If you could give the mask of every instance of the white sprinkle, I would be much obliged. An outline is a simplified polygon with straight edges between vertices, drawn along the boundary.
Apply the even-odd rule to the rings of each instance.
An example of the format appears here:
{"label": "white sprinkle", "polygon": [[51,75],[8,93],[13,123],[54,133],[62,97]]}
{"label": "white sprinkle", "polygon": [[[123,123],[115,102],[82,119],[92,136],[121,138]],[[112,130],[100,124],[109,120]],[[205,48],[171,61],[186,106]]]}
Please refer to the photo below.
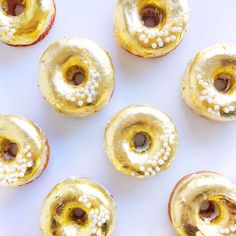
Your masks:
{"label": "white sprinkle", "polygon": [[156,166],[157,165],[157,161],[155,160],[152,161],[152,166]]}
{"label": "white sprinkle", "polygon": [[200,96],[200,99],[199,97],[200,101],[204,101],[205,99],[205,97],[204,96]]}
{"label": "white sprinkle", "polygon": [[83,101],[79,101],[78,104],[80,107],[83,106]]}
{"label": "white sprinkle", "polygon": [[235,107],[234,106],[230,106],[229,109],[231,112],[235,111]]}
{"label": "white sprinkle", "polygon": [[151,175],[154,176],[156,175],[156,172],[154,171],[152,171]]}
{"label": "white sprinkle", "polygon": [[176,39],[177,39],[175,35],[172,35],[171,37],[171,41],[176,41]]}
{"label": "white sprinkle", "polygon": [[227,113],[231,112],[230,111],[229,108],[224,108],[224,112]]}
{"label": "white sprinkle", "polygon": [[133,171],[131,174],[132,177],[135,177],[135,173]]}
{"label": "white sprinkle", "polygon": [[209,98],[208,101],[209,104],[212,104],[213,103],[213,99],[211,98]]}
{"label": "white sprinkle", "polygon": [[145,44],[148,44],[149,42],[148,38],[147,40],[146,38],[144,41]]}
{"label": "white sprinkle", "polygon": [[150,175],[149,172],[145,172],[145,176],[149,176]]}
{"label": "white sprinkle", "polygon": [[217,112],[218,111],[220,110],[220,106],[219,105],[215,105],[214,108]]}
{"label": "white sprinkle", "polygon": [[162,37],[163,36],[163,32],[162,31],[158,31],[157,34],[157,36]]}
{"label": "white sprinkle", "polygon": [[171,41],[170,37],[168,37],[165,39],[166,43],[169,43]]}
{"label": "white sprinkle", "polygon": [[160,170],[160,168],[158,167],[156,167],[156,172],[159,172]]}
{"label": "white sprinkle", "polygon": [[152,48],[155,49],[157,48],[157,44],[156,43],[152,43]]}
{"label": "white sprinkle", "polygon": [[165,164],[163,160],[159,160],[158,162],[160,166],[161,164],[161,166]]}
{"label": "white sprinkle", "polygon": [[144,41],[146,38],[144,34],[141,34],[139,37],[140,41]]}
{"label": "white sprinkle", "polygon": [[160,42],[158,43],[159,47],[163,47],[164,45],[164,43],[162,42]]}
{"label": "white sprinkle", "polygon": [[168,36],[169,34],[169,32],[168,31],[164,31],[163,34],[164,36]]}
{"label": "white sprinkle", "polygon": [[92,103],[92,101],[93,101],[91,97],[90,96],[87,100],[88,103]]}
{"label": "white sprinkle", "polygon": [[162,40],[161,38],[157,38],[157,40],[155,40],[159,43],[163,41]]}
{"label": "white sprinkle", "polygon": [[32,153],[28,152],[30,153],[26,153],[28,154],[26,155],[28,158],[32,157]]}
{"label": "white sprinkle", "polygon": [[152,172],[152,168],[150,167],[146,170],[151,173]]}
{"label": "white sprinkle", "polygon": [[145,171],[145,167],[141,166],[140,169],[140,171],[144,172]]}
{"label": "white sprinkle", "polygon": [[26,145],[26,148],[29,149],[31,148],[31,145]]}

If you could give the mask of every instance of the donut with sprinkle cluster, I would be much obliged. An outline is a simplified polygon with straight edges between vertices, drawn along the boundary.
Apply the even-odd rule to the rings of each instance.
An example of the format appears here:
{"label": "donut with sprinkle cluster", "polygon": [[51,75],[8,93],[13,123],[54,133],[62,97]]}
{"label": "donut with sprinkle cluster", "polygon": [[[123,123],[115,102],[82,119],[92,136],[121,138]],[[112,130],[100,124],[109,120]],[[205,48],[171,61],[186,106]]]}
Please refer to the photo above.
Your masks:
{"label": "donut with sprinkle cluster", "polygon": [[0,115],[0,185],[7,186],[18,186],[26,184],[34,180],[41,175],[41,173],[45,170],[48,163],[49,157],[50,152],[48,142],[45,135],[37,125],[31,121],[19,116],[11,115]]}
{"label": "donut with sprinkle cluster", "polygon": [[168,116],[155,108],[148,106],[130,106],[117,113],[108,123],[105,133],[104,147],[107,155],[117,170],[129,176],[140,178],[154,176],[158,173],[168,168],[174,158],[178,142],[178,137],[176,127]]}
{"label": "donut with sprinkle cluster", "polygon": [[160,57],[165,55],[177,47],[182,40],[187,29],[188,21],[188,5],[186,0],[150,0],[118,0],[115,10],[114,25],[115,23],[115,35],[118,42],[123,48],[135,55],[143,57]]}
{"label": "donut with sprinkle cluster", "polygon": [[182,96],[185,102],[198,114],[206,118],[216,121],[230,121],[236,119],[236,46],[230,45],[215,45],[198,53],[191,61],[188,66],[184,75],[181,88],[182,92]]}
{"label": "donut with sprinkle cluster", "polygon": [[54,22],[56,11],[55,4],[54,0],[0,0],[0,41],[13,46],[26,46],[31,45],[36,43],[45,37],[48,33],[52,26]]}
{"label": "donut with sprinkle cluster", "polygon": [[236,186],[220,174],[209,172],[197,172],[184,177],[176,185],[171,195],[169,203],[169,215],[172,223],[177,232],[181,236],[216,236],[235,235],[236,231]]}
{"label": "donut with sprinkle cluster", "polygon": [[85,38],[66,38],[54,43],[44,52],[39,64],[39,86],[43,95],[48,102],[58,111],[69,116],[80,117],[88,116],[101,110],[109,101],[112,95],[114,87],[114,74],[112,62],[108,54],[94,42]]}
{"label": "donut with sprinkle cluster", "polygon": [[48,195],[44,202],[41,214],[41,229],[45,236],[51,236],[55,235],[60,236],[70,236],[74,235],[93,236],[111,236],[114,230],[116,219],[116,209],[114,201],[111,195],[100,185],[88,179],[84,178],[72,177],[56,185]]}

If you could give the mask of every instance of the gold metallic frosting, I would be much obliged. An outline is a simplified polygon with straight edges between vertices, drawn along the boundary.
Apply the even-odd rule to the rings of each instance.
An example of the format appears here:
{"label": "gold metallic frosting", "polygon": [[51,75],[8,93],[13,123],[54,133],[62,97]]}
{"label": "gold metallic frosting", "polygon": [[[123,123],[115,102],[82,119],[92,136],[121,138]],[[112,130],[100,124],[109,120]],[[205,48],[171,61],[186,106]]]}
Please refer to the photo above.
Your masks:
{"label": "gold metallic frosting", "polygon": [[169,214],[173,225],[180,236],[213,236],[236,235],[236,186],[224,177],[216,173],[208,172],[198,172],[185,177],[177,184],[171,196],[169,204]]}
{"label": "gold metallic frosting", "polygon": [[[236,103],[236,46],[230,45],[216,45],[204,50],[196,55],[189,64],[184,75],[181,88],[182,92],[182,96],[186,103],[198,114],[209,119],[216,121],[230,121],[236,119],[236,110],[235,112]],[[221,83],[221,87],[217,86],[217,83]]]}
{"label": "gold metallic frosting", "polygon": [[[41,174],[46,167],[48,162],[49,156],[49,146],[45,135],[37,125],[31,121],[19,116],[13,115],[0,115],[0,185],[7,186],[17,186],[26,184],[33,181],[35,179]],[[17,149],[15,155],[11,154],[11,146],[14,145],[18,148]],[[9,151],[12,156],[9,158]]]}
{"label": "gold metallic frosting", "polygon": [[[115,36],[119,44],[128,51],[136,55],[143,57],[160,57],[165,55],[177,47],[182,40],[187,29],[188,21],[188,5],[186,0],[117,0],[115,11],[114,23],[115,25]],[[152,17],[152,10],[157,17],[157,23],[151,27],[147,27],[143,21],[142,14],[145,10],[146,17]]]}
{"label": "gold metallic frosting", "polygon": [[178,137],[175,125],[167,115],[152,107],[148,106],[130,106],[117,113],[108,123],[105,133],[104,147],[107,155],[117,170],[129,176],[140,178],[145,177],[154,176],[159,172],[168,168],[174,158],[178,141]]}
{"label": "gold metallic frosting", "polygon": [[[58,112],[76,117],[83,117],[100,111],[109,101],[112,95],[114,87],[114,74],[112,62],[108,54],[94,42],[85,38],[66,38],[52,44],[43,54],[39,64],[39,86],[44,97]],[[84,76],[83,80],[77,81],[77,76],[79,79],[79,76]]]}
{"label": "gold metallic frosting", "polygon": [[[56,11],[55,6],[54,0],[0,0],[0,41],[10,45],[17,46],[25,46],[34,44],[43,38],[47,34],[51,27],[54,21]],[[18,15],[15,14],[15,8],[20,5],[25,7],[22,13]]]}
{"label": "gold metallic frosting", "polygon": [[98,236],[108,236],[112,235],[116,221],[116,209],[114,201],[111,195],[100,185],[88,179],[84,178],[72,177],[60,183],[54,187],[45,200],[41,215],[41,229],[45,236]]}

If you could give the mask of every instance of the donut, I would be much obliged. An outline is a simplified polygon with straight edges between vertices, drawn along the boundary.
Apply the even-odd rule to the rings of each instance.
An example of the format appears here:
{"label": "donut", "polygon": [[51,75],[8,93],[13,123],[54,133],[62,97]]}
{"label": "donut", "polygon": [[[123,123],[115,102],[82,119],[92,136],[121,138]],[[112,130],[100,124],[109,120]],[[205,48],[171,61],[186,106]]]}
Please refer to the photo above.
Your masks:
{"label": "donut", "polygon": [[117,170],[129,176],[139,178],[154,176],[159,172],[168,168],[174,158],[178,141],[178,137],[175,125],[167,115],[152,107],[146,105],[144,106],[141,105],[137,106],[131,106],[124,109],[117,113],[108,123],[105,133],[104,144],[105,152]]}
{"label": "donut", "polygon": [[115,28],[115,37],[117,41],[121,46],[132,54],[146,58],[160,57],[166,55],[177,47],[182,40],[187,29],[188,23],[188,5],[186,0],[133,0],[117,0],[117,4],[115,10],[114,22]]}
{"label": "donut", "polygon": [[13,115],[0,115],[0,185],[12,187],[17,186],[23,185],[31,182],[40,176],[42,172],[46,169],[48,163],[50,152],[49,145],[44,133],[42,131],[35,123],[29,120],[19,116]]}
{"label": "donut", "polygon": [[116,219],[116,209],[114,201],[111,195],[100,185],[86,178],[72,177],[60,183],[54,187],[45,200],[41,213],[41,230],[45,236],[70,236],[74,235],[89,236],[110,236],[114,230]]}
{"label": "donut", "polygon": [[43,54],[39,64],[39,86],[44,97],[58,112],[71,116],[78,117],[84,117],[95,113],[101,110],[109,101],[112,95],[114,87],[114,74],[112,62],[108,54],[95,43],[89,39],[83,38],[66,38],[52,44]]}
{"label": "donut", "polygon": [[27,46],[32,45],[38,42],[46,36],[53,25],[56,12],[55,4],[54,0],[2,0],[0,3],[0,41],[13,46]]}
{"label": "donut", "polygon": [[236,105],[236,46],[228,45],[215,45],[200,52],[192,59],[187,68],[183,78],[181,87],[183,100],[199,115],[215,121],[230,121],[236,119],[236,113],[235,109]]}
{"label": "donut", "polygon": [[221,175],[213,172],[197,172],[184,177],[179,182],[175,187],[171,195],[169,203],[169,215],[172,223],[177,232],[181,236],[214,236],[235,235],[236,229],[236,186],[231,183],[231,182]]}

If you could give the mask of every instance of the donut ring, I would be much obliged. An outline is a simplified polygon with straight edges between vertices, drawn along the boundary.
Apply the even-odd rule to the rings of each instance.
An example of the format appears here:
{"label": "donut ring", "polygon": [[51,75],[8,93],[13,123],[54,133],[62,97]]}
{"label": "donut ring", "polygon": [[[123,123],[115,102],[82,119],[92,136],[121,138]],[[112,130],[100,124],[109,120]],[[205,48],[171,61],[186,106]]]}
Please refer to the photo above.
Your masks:
{"label": "donut ring", "polygon": [[37,125],[31,121],[19,116],[11,115],[0,115],[0,185],[7,186],[18,186],[26,184],[31,182],[40,176],[42,172],[46,169],[48,163],[50,152],[48,142],[45,135]]}
{"label": "donut ring", "polygon": [[[39,86],[43,95],[50,104],[58,111],[64,114],[77,117],[83,117],[100,111],[109,101],[112,95],[114,87],[114,74],[112,62],[108,54],[95,43],[90,40],[83,38],[66,38],[51,45],[44,53],[39,64]],[[82,74],[82,81],[80,77]]]}
{"label": "donut ring", "polygon": [[[197,54],[189,64],[186,70],[182,83],[182,96],[186,103],[197,113],[202,116],[215,121],[230,121],[236,119],[236,113],[235,109],[236,105],[236,47],[228,45],[216,45],[205,50]],[[220,82],[221,87],[217,87],[217,83]]]}
{"label": "donut ring", "polygon": [[73,235],[94,236],[110,236],[114,230],[116,218],[116,214],[115,213],[116,209],[114,201],[112,197],[103,187],[96,183],[85,178],[73,177],[62,182],[55,186],[46,198],[41,214],[41,229],[45,236],[69,236]]}
{"label": "donut ring", "polygon": [[117,113],[108,123],[105,133],[104,147],[107,155],[117,170],[129,176],[140,178],[145,177],[153,176],[169,167],[174,157],[176,151],[178,140],[177,132],[175,126],[167,115],[154,108],[147,106],[130,106]]}
{"label": "donut ring", "polygon": [[[156,57],[160,57],[165,55],[176,48],[182,40],[187,29],[188,19],[188,5],[186,0],[144,0],[118,0],[115,10],[114,25],[115,23],[115,35],[118,42],[123,48],[135,55],[148,58]],[[147,27],[145,21],[150,19],[155,23],[151,26]]]}
{"label": "donut ring", "polygon": [[[236,187],[225,178],[217,173],[209,172],[199,172],[189,175],[180,180],[172,193],[169,204],[169,214],[172,223],[179,235],[184,236],[222,236],[231,234],[234,235],[236,231]],[[207,207],[205,206],[207,202]]]}
{"label": "donut ring", "polygon": [[[0,41],[13,46],[28,46],[36,43],[45,37],[48,33],[52,26],[54,22],[56,11],[55,4],[54,0],[0,0]],[[16,15],[16,10],[18,6],[24,7],[23,11],[20,15]]]}

